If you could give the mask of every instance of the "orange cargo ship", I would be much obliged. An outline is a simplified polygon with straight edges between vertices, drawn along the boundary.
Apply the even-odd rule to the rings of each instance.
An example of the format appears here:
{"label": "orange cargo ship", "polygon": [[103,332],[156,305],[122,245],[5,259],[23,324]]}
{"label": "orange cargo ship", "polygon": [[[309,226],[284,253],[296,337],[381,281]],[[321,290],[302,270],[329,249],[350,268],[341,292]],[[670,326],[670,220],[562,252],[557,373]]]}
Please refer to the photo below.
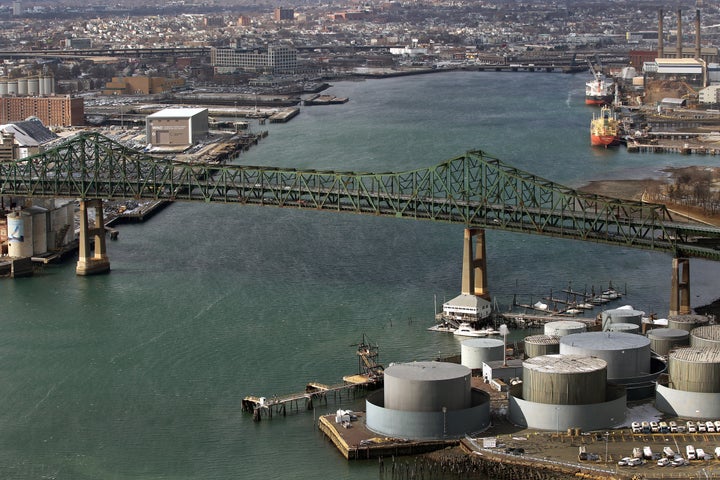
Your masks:
{"label": "orange cargo ship", "polygon": [[620,143],[620,127],[618,117],[609,106],[605,105],[601,109],[599,115],[593,115],[590,129],[591,145],[596,146],[602,146],[606,147],[616,145]]}

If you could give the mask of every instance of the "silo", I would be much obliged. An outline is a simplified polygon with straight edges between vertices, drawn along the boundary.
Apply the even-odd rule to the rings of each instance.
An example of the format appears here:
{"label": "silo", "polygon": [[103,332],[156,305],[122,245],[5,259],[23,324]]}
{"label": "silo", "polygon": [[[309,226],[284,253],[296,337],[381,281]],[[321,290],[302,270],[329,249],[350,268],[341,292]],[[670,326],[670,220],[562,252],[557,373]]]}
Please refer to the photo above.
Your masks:
{"label": "silo", "polygon": [[606,399],[607,363],[602,359],[579,355],[546,355],[528,359],[523,362],[523,376],[522,393],[525,401],[547,404],[562,405],[578,405],[603,403]]}
{"label": "silo", "polygon": [[461,364],[471,369],[478,369],[482,368],[483,364],[492,361],[501,361],[504,359],[505,345],[503,341],[499,339],[477,338],[466,340],[461,343]]}
{"label": "silo", "polygon": [[659,355],[667,356],[672,349],[682,346],[687,346],[689,342],[689,332],[681,329],[663,328],[658,328],[647,331],[647,336],[650,341],[650,349],[654,352]]}
{"label": "silo", "polygon": [[32,216],[32,232],[33,254],[38,255],[46,253],[48,250],[47,240],[48,222],[48,209],[38,206],[33,206],[24,210]]}
{"label": "silo", "polygon": [[720,349],[720,325],[708,325],[695,328],[690,333],[690,344],[692,347],[703,348],[709,348]]}
{"label": "silo", "polygon": [[607,378],[613,380],[639,377],[651,373],[650,356],[650,340],[644,336],[620,332],[587,332],[568,335],[560,339],[560,353],[598,357],[607,361]]}
{"label": "silo", "polygon": [[683,391],[706,393],[720,393],[720,350],[703,348],[688,347],[674,350],[669,355],[669,375],[672,388]]}
{"label": "silo", "polygon": [[695,328],[707,324],[709,320],[707,317],[702,315],[689,314],[687,315],[676,315],[668,318],[668,328],[679,329],[685,330],[689,332]]}
{"label": "silo", "polygon": [[586,324],[578,321],[555,321],[544,324],[544,334],[550,336],[555,336],[560,337],[571,334],[585,332],[587,329]]}
{"label": "silo", "polygon": [[471,370],[465,366],[451,363],[422,361],[418,362],[392,364],[384,371],[384,407],[388,409],[405,411],[422,412],[440,411],[444,408],[448,410],[459,410],[469,408],[471,404]]}
{"label": "silo", "polygon": [[28,90],[28,79],[26,78],[20,78],[17,80],[18,90],[18,95],[21,96],[27,96]]}
{"label": "silo", "polygon": [[608,327],[607,331],[614,332],[622,332],[626,333],[639,334],[640,327],[633,323],[610,323]]}
{"label": "silo", "polygon": [[28,212],[21,211],[12,213],[7,216],[8,244],[8,256],[19,258],[30,257],[33,255],[32,222],[32,217]]}
{"label": "silo", "polygon": [[45,75],[40,78],[40,95],[50,95],[54,93],[54,77]]}
{"label": "silo", "polygon": [[618,323],[632,323],[640,326],[642,322],[642,317],[644,312],[632,309],[630,306],[629,308],[621,308],[606,310],[601,313],[602,325],[602,330],[608,330],[609,324]]}
{"label": "silo", "polygon": [[543,335],[535,335],[531,336],[525,337],[524,342],[525,358],[531,358],[546,355],[559,354],[559,338],[555,336]]}
{"label": "silo", "polygon": [[4,77],[0,79],[0,96],[4,96],[8,94],[8,79]]}
{"label": "silo", "polygon": [[28,80],[28,95],[33,96],[38,96],[39,94],[39,78],[37,77],[30,77]]}
{"label": "silo", "polygon": [[17,95],[17,80],[15,79],[9,79],[7,83],[8,91],[8,95]]}

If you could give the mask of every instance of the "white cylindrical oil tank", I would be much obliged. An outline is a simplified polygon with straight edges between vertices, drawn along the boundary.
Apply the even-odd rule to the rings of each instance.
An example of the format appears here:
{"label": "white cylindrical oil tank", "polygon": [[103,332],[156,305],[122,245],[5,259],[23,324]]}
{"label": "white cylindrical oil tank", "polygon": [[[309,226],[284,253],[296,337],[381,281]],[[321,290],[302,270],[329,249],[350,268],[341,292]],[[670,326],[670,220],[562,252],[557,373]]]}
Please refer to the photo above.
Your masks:
{"label": "white cylindrical oil tank", "polygon": [[663,328],[658,328],[647,331],[647,336],[650,341],[650,349],[658,355],[667,356],[671,350],[683,346],[687,346],[689,343],[689,332],[681,329]]}
{"label": "white cylindrical oil tank", "polygon": [[451,363],[422,361],[418,362],[392,364],[384,371],[384,407],[387,409],[418,412],[427,411],[458,410],[465,409],[471,407],[471,370],[465,366]]}
{"label": "white cylindrical oil tank", "polygon": [[8,256],[20,258],[29,257],[33,256],[32,221],[32,216],[26,212],[21,211],[12,213],[7,216],[8,242]]}
{"label": "white cylindrical oil tank", "polygon": [[8,94],[8,79],[4,77],[0,79],[0,96],[4,96]]}
{"label": "white cylindrical oil tank", "polygon": [[461,343],[461,364],[471,369],[481,369],[484,363],[495,361],[501,361],[504,359],[505,345],[503,340],[486,338],[475,338],[466,340]]}
{"label": "white cylindrical oil tank", "polygon": [[32,232],[33,254],[36,255],[43,254],[48,251],[47,244],[48,220],[48,212],[45,208],[36,206],[25,209],[32,217]]}
{"label": "white cylindrical oil tank", "polygon": [[28,95],[33,96],[38,96],[39,94],[39,78],[37,77],[30,77],[28,80]]}
{"label": "white cylindrical oil tank", "polygon": [[691,347],[720,349],[720,325],[716,324],[712,325],[707,325],[695,328],[690,333],[690,343]]}
{"label": "white cylindrical oil tank", "polygon": [[669,365],[668,369],[671,388],[684,391],[707,393],[720,393],[720,350],[704,348],[688,347],[677,349],[669,353]]}
{"label": "white cylindrical oil tank", "polygon": [[586,324],[581,322],[567,320],[569,321],[557,321],[546,323],[544,326],[544,334],[550,336],[555,336],[560,337],[571,334],[585,332],[587,329]]}
{"label": "white cylindrical oil tank", "polygon": [[608,327],[607,331],[614,332],[622,332],[627,333],[638,334],[640,330],[640,326],[633,323],[610,323]]}
{"label": "white cylindrical oil tank", "polygon": [[707,316],[692,314],[688,314],[686,315],[676,315],[668,318],[668,328],[679,329],[685,330],[689,332],[695,328],[701,326],[708,324],[709,320]]}
{"label": "white cylindrical oil tank", "polygon": [[40,95],[50,95],[54,93],[54,77],[45,75],[40,78]]}
{"label": "white cylindrical oil tank", "polygon": [[613,380],[639,377],[651,373],[650,358],[650,340],[644,336],[620,332],[586,332],[565,336],[560,339],[560,353],[590,356],[600,358],[607,362],[607,378]]}
{"label": "white cylindrical oil tank", "polygon": [[523,378],[522,391],[524,400],[531,402],[560,405],[577,405],[603,403],[606,399],[607,365],[603,359],[579,355],[560,355],[541,356],[528,359],[523,362]]}
{"label": "white cylindrical oil tank", "polygon": [[531,358],[546,355],[559,354],[559,338],[555,336],[543,335],[534,335],[525,337],[524,342],[524,350],[526,358]]}
{"label": "white cylindrical oil tank", "polygon": [[618,323],[631,323],[640,326],[642,322],[642,317],[644,312],[636,310],[629,308],[621,308],[606,310],[601,313],[602,325],[603,330],[609,330],[609,324]]}
{"label": "white cylindrical oil tank", "polygon": [[21,96],[27,96],[28,90],[28,79],[26,78],[20,78],[17,80],[18,88],[18,95]]}
{"label": "white cylindrical oil tank", "polygon": [[17,95],[18,91],[17,90],[17,79],[9,79],[7,83],[8,93],[8,95]]}

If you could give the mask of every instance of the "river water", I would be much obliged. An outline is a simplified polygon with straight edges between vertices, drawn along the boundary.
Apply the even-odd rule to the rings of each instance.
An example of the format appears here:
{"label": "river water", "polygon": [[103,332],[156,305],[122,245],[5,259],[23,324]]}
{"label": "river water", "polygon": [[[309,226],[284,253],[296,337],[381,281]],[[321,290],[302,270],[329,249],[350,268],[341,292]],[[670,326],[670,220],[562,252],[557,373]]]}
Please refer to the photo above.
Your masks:
{"label": "river water", "polygon": [[[74,262],[47,268],[33,278],[2,281],[0,324],[0,479],[249,479],[326,477],[336,479],[378,478],[377,462],[346,462],[315,427],[315,417],[339,408],[335,405],[258,423],[240,409],[244,395],[279,395],[303,390],[308,381],[334,383],[358,369],[354,345],[365,335],[380,347],[381,363],[429,359],[459,353],[459,342],[451,335],[425,331],[433,322],[434,295],[440,302],[459,293],[463,227],[429,222],[248,206],[175,203],[144,225],[121,226],[119,240],[108,244],[112,273],[83,279],[74,275]],[[345,105],[304,108],[289,124],[261,126],[271,134],[236,161],[240,164],[383,172],[427,167],[477,148],[521,169],[575,188],[592,179],[661,176],[663,167],[710,162],[710,157],[628,154],[623,150],[590,149],[588,128],[593,109],[584,105],[584,74],[444,72],[430,75],[335,84],[328,93],[351,98]],[[638,309],[667,314],[671,260],[668,255],[557,239],[488,231],[487,244],[490,291],[505,308],[513,295],[538,297],[571,285],[577,289],[615,285],[628,291],[625,301]],[[693,306],[718,298],[715,263],[691,261]],[[362,409],[360,400],[342,403],[344,407]]]}

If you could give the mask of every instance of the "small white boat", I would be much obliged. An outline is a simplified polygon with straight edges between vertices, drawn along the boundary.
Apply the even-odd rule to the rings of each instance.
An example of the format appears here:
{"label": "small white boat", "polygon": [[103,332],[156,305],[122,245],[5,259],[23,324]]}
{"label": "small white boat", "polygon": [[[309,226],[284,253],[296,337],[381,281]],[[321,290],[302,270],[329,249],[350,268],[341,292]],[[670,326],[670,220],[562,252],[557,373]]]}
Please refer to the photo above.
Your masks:
{"label": "small white boat", "polygon": [[484,337],[488,335],[485,330],[477,330],[473,328],[469,323],[463,322],[458,327],[452,334],[459,336],[476,337]]}
{"label": "small white boat", "polygon": [[534,309],[539,310],[545,311],[548,310],[548,305],[540,301],[537,301],[533,306]]}

